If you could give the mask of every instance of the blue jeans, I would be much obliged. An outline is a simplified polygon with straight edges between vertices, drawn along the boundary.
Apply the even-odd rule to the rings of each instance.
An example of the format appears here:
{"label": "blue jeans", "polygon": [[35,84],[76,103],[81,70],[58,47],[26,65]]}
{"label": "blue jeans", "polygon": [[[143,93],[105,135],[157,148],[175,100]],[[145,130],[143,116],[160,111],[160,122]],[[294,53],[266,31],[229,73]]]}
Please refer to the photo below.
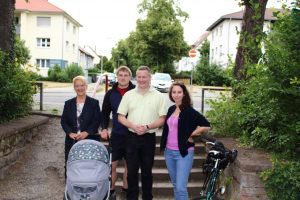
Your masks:
{"label": "blue jeans", "polygon": [[188,200],[188,195],[187,186],[190,172],[192,168],[193,163],[194,151],[189,151],[187,155],[183,158],[178,150],[171,150],[166,148],[164,152],[164,154],[170,178],[174,188],[174,194],[175,200]]}

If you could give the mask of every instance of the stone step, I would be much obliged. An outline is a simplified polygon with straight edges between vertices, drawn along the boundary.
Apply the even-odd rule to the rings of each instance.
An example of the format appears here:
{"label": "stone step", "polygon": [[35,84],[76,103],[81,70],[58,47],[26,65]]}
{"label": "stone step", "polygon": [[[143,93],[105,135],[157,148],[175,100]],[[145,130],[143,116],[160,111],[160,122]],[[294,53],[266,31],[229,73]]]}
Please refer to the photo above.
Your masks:
{"label": "stone step", "polygon": [[[203,143],[196,143],[195,146],[195,154],[201,154],[203,155],[205,151],[205,147]],[[163,153],[160,151],[160,144],[158,143],[156,143],[155,150],[155,154],[158,155]],[[106,147],[108,146],[108,142],[103,142],[103,143]]]}
{"label": "stone step", "polygon": [[[159,168],[166,168],[165,159],[163,155],[155,155],[154,167]],[[194,161],[193,166],[198,168],[202,168],[202,165],[205,160],[205,156],[201,155],[195,155],[194,157]],[[123,160],[121,161],[119,161],[118,166],[122,167],[123,165],[124,167],[124,163],[125,161]]]}
{"label": "stone step", "polygon": [[[164,200],[170,199],[174,199],[173,194],[173,187],[169,179],[168,179],[164,181],[156,182],[154,180],[152,194],[154,195],[153,199],[166,199]],[[188,189],[189,195],[190,197],[195,196],[196,196],[199,194],[202,187],[203,183],[202,181],[189,181],[188,185]],[[120,193],[122,186],[122,181],[118,181],[120,180],[116,181],[116,188],[117,194]],[[141,191],[141,183],[139,183],[140,191]],[[121,199],[123,198],[119,198],[117,199]],[[141,196],[141,192],[140,193]]]}
{"label": "stone step", "polygon": [[[152,170],[153,178],[154,182],[162,182],[160,181],[170,180],[167,168],[153,168]],[[189,182],[190,181],[204,180],[205,176],[202,171],[203,171],[202,168],[193,168],[191,171],[189,178]],[[117,168],[118,180],[121,180],[122,176],[124,172],[124,168],[123,167],[119,167]],[[140,172],[139,173],[140,175]]]}

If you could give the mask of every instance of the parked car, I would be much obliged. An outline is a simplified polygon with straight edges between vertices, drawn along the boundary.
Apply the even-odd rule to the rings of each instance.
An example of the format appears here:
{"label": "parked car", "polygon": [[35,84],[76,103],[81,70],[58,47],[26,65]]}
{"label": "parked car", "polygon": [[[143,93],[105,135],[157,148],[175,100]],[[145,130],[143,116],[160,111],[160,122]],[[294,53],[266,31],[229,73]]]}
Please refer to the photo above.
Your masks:
{"label": "parked car", "polygon": [[106,74],[108,78],[108,83],[111,87],[116,81],[116,75],[113,73],[105,72],[107,73],[104,73],[101,75],[96,76],[99,78],[97,79],[101,78],[101,83],[105,83],[106,79]]}
{"label": "parked car", "polygon": [[152,75],[151,83],[152,87],[153,87],[159,91],[162,92],[168,92],[173,81],[171,78],[170,74],[164,73],[154,73],[156,74]]}

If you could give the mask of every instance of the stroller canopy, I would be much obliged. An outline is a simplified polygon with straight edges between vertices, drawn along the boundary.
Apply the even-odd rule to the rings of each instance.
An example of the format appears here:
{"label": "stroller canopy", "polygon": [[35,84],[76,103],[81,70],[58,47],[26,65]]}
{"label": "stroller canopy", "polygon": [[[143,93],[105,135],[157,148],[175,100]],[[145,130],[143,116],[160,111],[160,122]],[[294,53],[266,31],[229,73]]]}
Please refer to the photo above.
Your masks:
{"label": "stroller canopy", "polygon": [[69,153],[67,163],[67,174],[66,189],[67,193],[71,200],[88,199],[90,200],[103,199],[107,193],[109,188],[109,181],[110,169],[109,156],[108,152],[106,148],[102,143],[89,139],[85,139],[78,142],[74,144]]}

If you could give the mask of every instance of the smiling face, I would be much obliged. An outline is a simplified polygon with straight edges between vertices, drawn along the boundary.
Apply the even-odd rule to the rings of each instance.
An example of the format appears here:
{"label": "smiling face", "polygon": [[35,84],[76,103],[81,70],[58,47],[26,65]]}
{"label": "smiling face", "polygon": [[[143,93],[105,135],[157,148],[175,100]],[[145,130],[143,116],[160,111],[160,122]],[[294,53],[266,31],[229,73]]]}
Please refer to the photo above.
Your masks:
{"label": "smiling face", "polygon": [[171,92],[171,96],[174,101],[177,105],[181,105],[183,97],[184,97],[184,93],[182,88],[180,86],[176,85],[175,84],[172,88]]}
{"label": "smiling face", "polygon": [[86,94],[87,88],[87,84],[82,80],[78,79],[74,81],[74,89],[78,97],[79,96],[85,96]]}
{"label": "smiling face", "polygon": [[144,70],[138,70],[136,73],[136,79],[138,87],[138,88],[142,89],[146,89],[150,87],[151,75],[149,72],[150,71]]}

